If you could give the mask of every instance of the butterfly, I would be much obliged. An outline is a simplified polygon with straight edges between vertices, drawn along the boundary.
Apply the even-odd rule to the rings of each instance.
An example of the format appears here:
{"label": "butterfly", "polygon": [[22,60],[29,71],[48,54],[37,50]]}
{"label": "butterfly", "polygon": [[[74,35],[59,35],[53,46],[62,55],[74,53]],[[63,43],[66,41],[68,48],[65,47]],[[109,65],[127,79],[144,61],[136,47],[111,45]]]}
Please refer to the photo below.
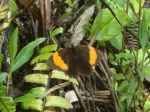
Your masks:
{"label": "butterfly", "polygon": [[46,63],[47,63],[48,66],[53,69],[59,70],[64,72],[71,77],[75,77],[79,75],[80,74],[88,75],[92,74],[93,70],[94,70],[96,65],[101,61],[103,53],[99,50],[91,46],[83,45],[76,46],[72,45],[71,47],[61,49],[57,51],[52,55],[49,58]]}

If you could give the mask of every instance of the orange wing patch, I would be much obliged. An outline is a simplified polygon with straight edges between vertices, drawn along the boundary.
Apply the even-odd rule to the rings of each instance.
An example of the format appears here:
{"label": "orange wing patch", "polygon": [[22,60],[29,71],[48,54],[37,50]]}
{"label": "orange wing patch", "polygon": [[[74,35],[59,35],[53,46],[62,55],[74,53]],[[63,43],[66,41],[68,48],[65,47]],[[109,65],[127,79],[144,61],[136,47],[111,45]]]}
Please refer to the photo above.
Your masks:
{"label": "orange wing patch", "polygon": [[55,65],[61,68],[61,69],[66,71],[67,69],[68,71],[68,66],[67,65],[61,58],[58,54],[58,52],[55,52],[53,55],[53,60]]}
{"label": "orange wing patch", "polygon": [[89,61],[90,65],[95,65],[97,58],[97,54],[94,48],[90,46],[89,45],[89,50],[90,60]]}

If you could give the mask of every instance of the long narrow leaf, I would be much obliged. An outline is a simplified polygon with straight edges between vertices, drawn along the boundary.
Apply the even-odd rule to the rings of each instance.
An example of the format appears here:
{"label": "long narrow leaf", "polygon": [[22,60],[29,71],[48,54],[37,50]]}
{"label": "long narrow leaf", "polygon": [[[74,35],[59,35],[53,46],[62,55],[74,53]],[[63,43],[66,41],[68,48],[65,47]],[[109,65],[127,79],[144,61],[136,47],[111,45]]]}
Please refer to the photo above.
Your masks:
{"label": "long narrow leaf", "polygon": [[14,60],[15,57],[17,52],[17,47],[18,33],[18,28],[16,28],[12,35],[10,39],[9,47],[9,51],[11,58],[11,60]]}
{"label": "long narrow leaf", "polygon": [[140,34],[140,39],[139,37],[141,47],[142,47],[143,52],[144,52],[147,44],[147,37],[146,24],[146,20],[145,13],[143,13],[143,16],[141,21]]}
{"label": "long narrow leaf", "polygon": [[39,38],[34,41],[30,43],[22,49],[16,57],[11,67],[11,70],[12,72],[18,69],[19,68],[30,59],[33,53],[35,47],[41,43],[46,39],[44,38]]}

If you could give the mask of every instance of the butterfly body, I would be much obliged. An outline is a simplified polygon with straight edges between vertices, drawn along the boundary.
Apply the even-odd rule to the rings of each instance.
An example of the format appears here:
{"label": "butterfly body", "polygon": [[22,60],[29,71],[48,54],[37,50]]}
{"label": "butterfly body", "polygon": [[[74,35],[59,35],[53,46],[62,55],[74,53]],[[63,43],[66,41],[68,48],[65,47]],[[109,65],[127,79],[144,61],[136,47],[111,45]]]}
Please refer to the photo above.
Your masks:
{"label": "butterfly body", "polygon": [[102,52],[95,48],[90,46],[82,45],[74,47],[73,44],[71,47],[67,48],[60,49],[60,50],[56,52],[48,59],[47,64],[50,68],[58,70],[63,71],[70,76],[72,76],[74,77],[80,74],[89,75],[92,73],[95,67],[100,61],[102,57]]}

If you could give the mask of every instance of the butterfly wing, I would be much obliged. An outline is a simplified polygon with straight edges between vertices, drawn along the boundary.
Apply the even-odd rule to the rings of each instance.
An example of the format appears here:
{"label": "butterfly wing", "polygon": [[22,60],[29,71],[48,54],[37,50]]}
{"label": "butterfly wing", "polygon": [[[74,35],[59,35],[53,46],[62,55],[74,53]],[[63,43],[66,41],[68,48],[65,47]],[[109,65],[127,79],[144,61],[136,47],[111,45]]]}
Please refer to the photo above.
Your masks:
{"label": "butterfly wing", "polygon": [[47,61],[48,62],[46,62],[49,67],[53,69],[64,71],[67,71],[69,68],[67,64],[67,59],[69,54],[68,53],[68,48],[64,48],[56,52],[51,56],[50,57]]}
{"label": "butterfly wing", "polygon": [[76,48],[77,52],[78,50],[77,57],[79,57],[80,61],[78,65],[78,70],[79,68],[80,73],[87,75],[90,75],[93,71],[94,67],[95,69],[95,65],[96,65],[101,61],[102,57],[102,52],[99,50],[93,47],[84,45],[80,45],[82,46],[77,46]]}

